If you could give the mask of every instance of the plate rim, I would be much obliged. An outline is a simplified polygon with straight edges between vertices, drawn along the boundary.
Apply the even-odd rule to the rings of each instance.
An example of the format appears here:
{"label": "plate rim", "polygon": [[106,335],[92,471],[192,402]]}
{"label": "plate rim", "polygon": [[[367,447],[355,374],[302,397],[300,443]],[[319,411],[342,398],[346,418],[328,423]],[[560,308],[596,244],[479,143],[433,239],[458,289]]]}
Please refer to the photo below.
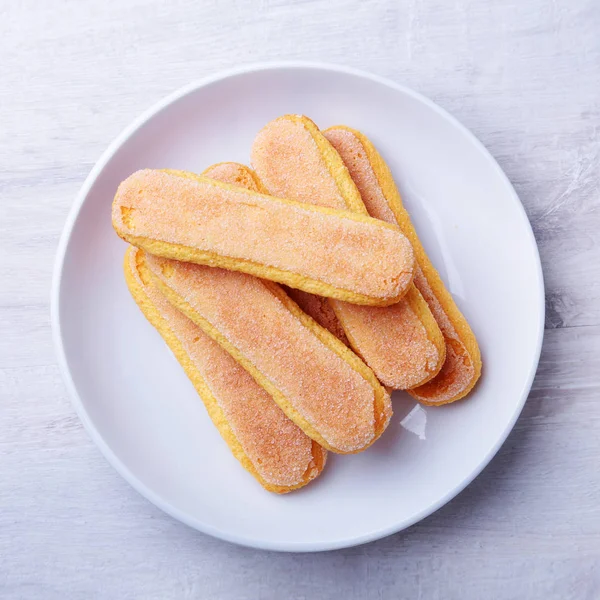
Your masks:
{"label": "plate rim", "polygon": [[[494,157],[472,132],[447,111],[422,94],[392,80],[360,69],[326,62],[304,61],[267,61],[247,64],[242,66],[223,70],[183,86],[154,103],[126,126],[111,142],[91,169],[71,206],[60,237],[55,257],[51,284],[50,313],[53,343],[60,372],[72,404],[87,433],[109,463],[136,491],[168,515],[198,531],[238,545],[264,550],[291,552],[312,552],[334,550],[356,546],[380,539],[399,532],[428,517],[461,493],[485,468],[503,445],[521,413],[530,390],[538,367],[543,341],[545,317],[545,290],[539,249],[527,214],[512,184]],[[179,99],[217,81],[255,72],[287,69],[310,69],[352,75],[387,87],[410,96],[426,105],[448,121],[470,140],[484,156],[510,191],[510,196],[528,227],[529,242],[533,248],[536,261],[537,292],[539,299],[536,348],[528,376],[513,414],[499,438],[474,471],[446,494],[411,517],[361,535],[329,541],[301,542],[274,542],[235,535],[194,519],[176,508],[147,486],[122,463],[98,431],[85,409],[72,378],[63,343],[60,313],[62,278],[65,259],[75,223],[82,207],[94,183],[108,162],[123,144],[155,115]]]}

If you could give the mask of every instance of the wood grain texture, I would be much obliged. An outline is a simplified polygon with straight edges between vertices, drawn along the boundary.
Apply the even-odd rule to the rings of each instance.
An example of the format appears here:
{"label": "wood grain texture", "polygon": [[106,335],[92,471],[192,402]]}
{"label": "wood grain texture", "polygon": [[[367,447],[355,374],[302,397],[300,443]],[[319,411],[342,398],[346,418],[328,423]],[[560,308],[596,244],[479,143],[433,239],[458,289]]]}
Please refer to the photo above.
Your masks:
{"label": "wood grain texture", "polygon": [[[277,599],[390,598],[455,599],[594,599],[600,597],[600,254],[598,238],[600,227],[600,4],[595,0],[455,0],[372,0],[163,1],[111,0],[101,2],[6,0],[0,3],[0,597],[10,599],[168,598]],[[50,338],[48,300],[53,259],[62,224],[81,183],[104,148],[134,116],[167,93],[189,81],[241,63],[276,59],[326,60],[366,69],[418,89],[449,110],[484,142],[512,180],[531,218],[543,260],[547,291],[547,332],[539,372],[522,417],[498,456],[470,487],[442,510],[406,532],[363,547],[316,555],[283,555],[243,549],[203,536],[168,518],[133,491],[106,463],[84,432],[69,403],[57,369]]]}

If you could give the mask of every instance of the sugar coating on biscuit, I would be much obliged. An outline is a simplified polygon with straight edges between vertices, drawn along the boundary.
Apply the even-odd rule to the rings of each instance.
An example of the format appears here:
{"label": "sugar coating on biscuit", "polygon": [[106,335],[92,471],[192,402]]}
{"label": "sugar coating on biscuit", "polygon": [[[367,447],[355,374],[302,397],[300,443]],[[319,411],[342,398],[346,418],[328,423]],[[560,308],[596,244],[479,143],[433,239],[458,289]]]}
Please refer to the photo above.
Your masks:
{"label": "sugar coating on biscuit", "polygon": [[[120,236],[130,235],[212,252],[218,255],[252,261],[323,282],[341,289],[384,300],[400,295],[413,277],[414,257],[410,243],[399,231],[378,226],[376,222],[356,220],[342,213],[332,214],[313,210],[300,204],[293,204],[207,179],[194,181],[159,171],[143,170],[135,173],[120,184],[113,205],[113,223]],[[123,210],[133,213],[129,227],[123,217]]]}
{"label": "sugar coating on biscuit", "polygon": [[313,467],[312,440],[286,416],[273,399],[232,357],[190,320],[171,305],[163,294],[149,281],[142,280],[137,263],[144,251],[137,250],[130,252],[129,262],[132,273],[150,301],[184,349],[216,400],[236,438],[256,470],[267,483],[279,486],[294,486],[300,484]]}
{"label": "sugar coating on biscuit", "polygon": [[[397,304],[386,307],[365,307],[334,300],[330,301],[352,346],[372,369],[383,384],[396,389],[405,389],[426,380],[439,368],[440,355],[436,346],[429,338],[425,327],[407,300],[403,299]],[[348,208],[336,182],[336,175],[332,174],[313,136],[322,134],[309,131],[301,119],[291,116],[276,119],[265,126],[256,137],[252,149],[252,163],[265,187],[273,194],[299,201],[341,209]],[[384,198],[376,178],[364,153],[347,135],[332,135],[337,144],[332,144],[341,156],[368,209],[376,206],[374,217],[386,216],[391,224],[397,224]]]}
{"label": "sugar coating on biscuit", "polygon": [[302,124],[290,118],[281,117],[270,122],[256,135],[251,152],[251,163],[264,186],[274,195],[305,203],[339,209],[346,209],[346,203],[322,158],[311,134]]}
{"label": "sugar coating on biscuit", "polygon": [[[148,256],[148,264],[153,273],[188,303],[191,308],[217,330],[287,398],[291,404],[332,447],[342,452],[358,451],[368,445],[375,438],[374,388],[356,371],[330,348],[325,345],[293,315],[260,279],[242,273]],[[243,302],[243,318],[239,318],[241,298]],[[169,266],[170,276],[165,276],[162,269]]]}

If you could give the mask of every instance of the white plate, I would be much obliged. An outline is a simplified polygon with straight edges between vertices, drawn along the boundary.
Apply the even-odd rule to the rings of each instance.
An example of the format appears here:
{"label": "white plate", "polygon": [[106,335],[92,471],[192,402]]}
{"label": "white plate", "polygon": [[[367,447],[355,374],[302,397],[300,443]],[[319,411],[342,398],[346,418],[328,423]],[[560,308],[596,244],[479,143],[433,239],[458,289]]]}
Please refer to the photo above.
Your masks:
{"label": "white plate", "polygon": [[[310,551],[352,546],[394,533],[429,515],[461,491],[493,457],[513,427],[529,391],[539,357],[543,329],[544,297],[539,255],[526,215],[511,185],[493,158],[465,128],[429,100],[390,81],[345,68],[310,64],[259,65],[223,74],[190,86],[161,101],[132,124],[112,143],[89,175],[70,214],[59,247],[52,293],[52,322],[60,366],[75,407],[90,434],[112,465],[144,496],[176,518],[201,531],[236,543],[268,549]],[[212,163],[229,160],[248,162],[251,143],[258,130],[271,119],[285,113],[306,113],[321,127],[343,123],[367,133],[389,163],[428,254],[479,337],[485,372],[475,392],[465,401],[441,408],[418,407],[406,394],[395,393],[393,421],[380,441],[362,455],[330,457],[322,477],[302,490],[281,497],[267,493],[238,464],[212,425],[191,384],[162,341],[130,298],[122,273],[123,244],[111,227],[111,201],[119,182],[137,169],[166,167],[200,171]]]}

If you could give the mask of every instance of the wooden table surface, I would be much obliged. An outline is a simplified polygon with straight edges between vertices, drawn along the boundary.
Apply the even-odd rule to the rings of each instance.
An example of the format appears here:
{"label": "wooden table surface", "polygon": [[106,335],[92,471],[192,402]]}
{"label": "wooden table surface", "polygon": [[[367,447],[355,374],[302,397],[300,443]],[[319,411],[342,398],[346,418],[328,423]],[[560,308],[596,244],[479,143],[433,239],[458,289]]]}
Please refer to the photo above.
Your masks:
{"label": "wooden table surface", "polygon": [[[22,2],[0,1],[0,598],[5,599],[115,599],[119,598],[320,599],[592,599],[600,598],[600,191],[600,4],[595,0],[377,0],[167,1],[155,4],[139,0]],[[49,291],[55,250],[69,207],[89,170],[110,141],[142,110],[179,86],[219,70],[249,62],[281,59],[323,60],[370,70],[420,91],[450,111],[482,140],[514,183],[533,225],[544,265],[547,299],[546,336],[538,375],[521,418],[501,451],[480,477],[450,504],[406,532],[357,548],[321,554],[277,554],[236,547],[198,533],[169,518],[141,497],[107,464],[84,431],[66,395],[52,348],[49,318]]]}

